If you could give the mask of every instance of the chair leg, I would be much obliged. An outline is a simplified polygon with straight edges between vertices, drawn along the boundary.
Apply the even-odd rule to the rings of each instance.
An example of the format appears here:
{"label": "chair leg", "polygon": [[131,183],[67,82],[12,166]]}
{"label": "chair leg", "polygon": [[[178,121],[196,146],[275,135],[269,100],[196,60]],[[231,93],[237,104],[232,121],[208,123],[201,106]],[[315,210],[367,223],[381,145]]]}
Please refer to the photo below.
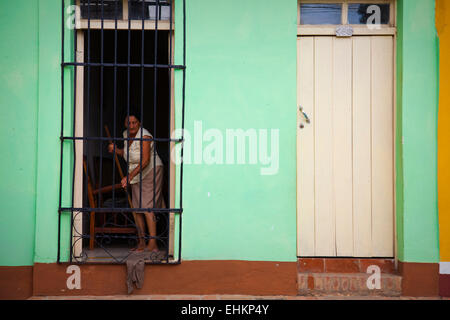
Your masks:
{"label": "chair leg", "polygon": [[90,250],[93,250],[95,246],[95,212],[91,212],[90,215]]}

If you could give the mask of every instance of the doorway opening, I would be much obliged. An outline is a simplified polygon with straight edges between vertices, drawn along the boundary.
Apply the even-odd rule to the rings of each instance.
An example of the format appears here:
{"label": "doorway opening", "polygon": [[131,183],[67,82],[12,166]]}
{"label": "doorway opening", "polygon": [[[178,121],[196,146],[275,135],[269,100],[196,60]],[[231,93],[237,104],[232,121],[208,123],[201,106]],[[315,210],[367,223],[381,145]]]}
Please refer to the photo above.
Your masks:
{"label": "doorway opening", "polygon": [[297,53],[298,57],[298,84],[297,173],[297,256],[304,258],[316,257],[329,258],[392,258],[396,256],[395,212],[395,86],[396,2],[391,0],[379,1],[367,1],[333,0],[327,3],[311,0],[299,0]]}

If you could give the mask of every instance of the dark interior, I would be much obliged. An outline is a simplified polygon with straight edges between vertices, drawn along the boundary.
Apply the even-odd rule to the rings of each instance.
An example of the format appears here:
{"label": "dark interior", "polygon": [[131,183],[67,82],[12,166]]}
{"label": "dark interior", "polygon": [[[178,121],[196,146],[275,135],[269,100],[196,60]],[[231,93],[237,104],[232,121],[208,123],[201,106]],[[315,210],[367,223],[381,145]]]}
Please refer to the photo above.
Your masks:
{"label": "dark interior", "polygon": [[[158,68],[155,80],[155,68],[135,66],[129,68],[122,66],[115,68],[111,66],[104,66],[102,75],[102,68],[98,66],[85,67],[84,94],[84,136],[92,138],[107,137],[104,125],[108,126],[110,132],[113,137],[122,138],[125,129],[124,122],[128,112],[137,114],[140,118],[142,127],[150,131],[154,138],[170,138],[170,80],[168,68]],[[98,63],[114,63],[116,58],[118,64],[142,64],[142,52],[144,52],[144,64],[155,64],[155,31],[131,31],[125,30],[117,31],[117,36],[114,30],[103,30],[103,40],[101,30],[91,30],[89,34],[85,31],[85,62]],[[121,179],[117,167],[114,174],[113,167],[114,157],[107,151],[108,141],[92,140],[85,142],[84,152],[90,179],[94,189],[119,183]],[[170,204],[168,176],[170,157],[170,142],[157,142],[156,148],[159,155],[164,164],[164,184],[163,189],[166,205]],[[157,63],[167,65],[169,53],[169,33],[164,31],[158,31],[157,38]],[[115,196],[114,207],[129,206],[125,194],[118,192]],[[167,233],[166,218],[158,217],[158,236],[166,236],[159,233]],[[114,223],[122,225],[125,220],[133,222],[131,214],[117,214]],[[112,214],[96,214],[96,226],[104,224],[106,219],[111,219]],[[89,214],[86,212],[84,230],[85,235],[89,230]],[[102,203],[112,196],[104,195],[101,199],[96,195],[96,202]],[[119,156],[123,173],[126,174],[126,162]],[[85,190],[84,207],[90,207],[87,191]],[[119,148],[123,148],[123,141],[116,142]],[[87,189],[87,180],[84,189]],[[117,215],[120,219],[117,223]]]}

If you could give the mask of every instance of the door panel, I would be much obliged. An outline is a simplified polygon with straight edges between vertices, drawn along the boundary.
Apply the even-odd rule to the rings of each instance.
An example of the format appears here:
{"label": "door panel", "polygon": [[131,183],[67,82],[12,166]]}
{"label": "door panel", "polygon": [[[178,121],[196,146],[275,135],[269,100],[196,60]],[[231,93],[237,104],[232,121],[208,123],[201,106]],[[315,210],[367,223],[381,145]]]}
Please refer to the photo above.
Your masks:
{"label": "door panel", "polygon": [[393,256],[394,239],[393,222],[393,177],[394,173],[393,158],[393,38],[389,36],[367,36],[344,38],[322,37],[300,37],[298,41],[298,85],[299,103],[312,122],[302,129],[298,129],[298,195],[298,256],[322,256],[387,257]]}
{"label": "door panel", "polygon": [[353,256],[353,238],[348,235],[353,233],[352,226],[353,219],[352,214],[353,201],[352,189],[352,57],[351,53],[352,49],[352,38],[346,38],[334,42],[333,92],[333,143],[334,195],[336,234],[336,254],[339,256]]}
{"label": "door panel", "polygon": [[353,127],[354,132],[353,137],[353,197],[354,205],[353,212],[354,220],[353,229],[354,255],[362,257],[371,256],[372,247],[371,212],[372,197],[371,182],[371,104],[371,58],[371,37],[354,37],[353,42]]}
{"label": "door panel", "polygon": [[321,121],[314,121],[315,127],[315,205],[316,209],[315,238],[315,247],[316,255],[325,256],[334,255],[335,251],[334,202],[329,200],[333,199],[333,182],[333,112],[332,108],[333,100],[333,73],[329,71],[333,69],[333,37],[316,37],[315,40],[315,108],[314,110],[315,118]]}
{"label": "door panel", "polygon": [[392,142],[394,138],[392,103],[393,81],[393,42],[391,37],[372,37],[372,44],[372,142],[372,225],[372,231],[373,253],[376,256],[382,256],[388,254],[393,257],[393,232],[389,233],[384,230],[393,230],[394,226],[393,212],[394,204],[394,183],[393,179],[394,171],[393,163],[394,151]]}
{"label": "door panel", "polygon": [[[297,192],[297,202],[299,212],[315,212],[315,187],[314,176],[315,168],[314,157],[315,153],[314,148],[314,132],[315,126],[313,121],[311,124],[307,125],[302,133],[303,139],[300,144],[300,139],[297,139],[297,161],[302,164],[297,166],[297,174],[298,188],[303,192]],[[302,74],[305,79],[309,79],[312,81],[301,81],[300,77],[297,80],[298,92],[303,92],[299,97],[299,104],[304,107],[304,111],[313,118],[315,117],[314,110],[314,73],[315,68],[314,63],[314,38],[310,37],[305,37],[302,42],[298,41],[298,66],[299,70],[298,75]],[[305,256],[313,256],[315,253],[315,214],[298,215],[298,240],[302,245],[302,251]]]}

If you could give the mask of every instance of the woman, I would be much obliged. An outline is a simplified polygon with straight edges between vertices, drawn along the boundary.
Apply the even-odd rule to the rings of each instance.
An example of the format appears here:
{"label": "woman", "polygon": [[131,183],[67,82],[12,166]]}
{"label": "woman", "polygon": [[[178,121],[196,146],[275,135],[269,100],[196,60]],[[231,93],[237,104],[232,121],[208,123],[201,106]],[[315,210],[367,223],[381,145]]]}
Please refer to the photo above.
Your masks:
{"label": "woman", "polygon": [[[165,208],[165,205],[162,193],[163,175],[163,164],[155,150],[153,141],[142,141],[142,160],[141,157],[141,140],[124,140],[124,149],[117,148],[114,144],[110,144],[108,148],[110,153],[114,153],[114,148],[119,156],[123,156],[128,163],[128,180],[125,176],[121,182],[123,188],[127,188],[128,182],[131,186],[132,192],[132,204],[134,208]],[[134,215],[137,228],[139,241],[136,251],[142,251],[147,250],[151,252],[159,252],[156,240],[156,224],[154,212],[136,212]],[[142,128],[139,119],[135,115],[131,115],[125,119],[125,127],[129,129],[124,131],[123,137],[128,139],[128,131],[131,138],[139,139],[142,137],[145,139],[153,139],[152,135],[144,128]],[[151,237],[146,247],[144,238],[145,220],[147,223],[148,232]],[[140,203],[141,194],[140,189],[142,186],[142,202]],[[156,205],[153,201],[154,195],[156,198]],[[154,175],[156,182],[154,186]],[[156,162],[154,161],[155,157],[156,152]],[[141,179],[142,175],[142,184],[140,183]]]}

